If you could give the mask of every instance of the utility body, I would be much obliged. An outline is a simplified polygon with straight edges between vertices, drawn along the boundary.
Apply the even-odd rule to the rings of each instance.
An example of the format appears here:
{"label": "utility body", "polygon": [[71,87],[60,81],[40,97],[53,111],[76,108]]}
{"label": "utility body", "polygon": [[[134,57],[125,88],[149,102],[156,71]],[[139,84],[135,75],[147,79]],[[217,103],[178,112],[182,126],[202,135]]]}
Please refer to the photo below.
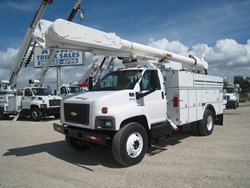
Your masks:
{"label": "utility body", "polygon": [[45,20],[41,20],[35,33],[35,37],[43,48],[65,48],[85,50],[98,55],[108,55],[123,60],[124,68],[108,73],[87,92],[63,97],[61,104],[61,124],[53,123],[54,130],[65,135],[66,140],[71,147],[77,150],[87,149],[90,144],[112,145],[112,150],[115,160],[122,165],[129,166],[139,163],[143,158],[149,146],[156,140],[170,136],[173,130],[192,130],[198,134],[206,136],[211,134],[215,124],[222,124],[224,107],[223,100],[223,78],[215,76],[206,75],[208,66],[207,62],[192,56],[187,57],[125,40],[124,40],[112,33],[107,33],[84,26],[63,20],[59,19],[54,22],[50,22]]}

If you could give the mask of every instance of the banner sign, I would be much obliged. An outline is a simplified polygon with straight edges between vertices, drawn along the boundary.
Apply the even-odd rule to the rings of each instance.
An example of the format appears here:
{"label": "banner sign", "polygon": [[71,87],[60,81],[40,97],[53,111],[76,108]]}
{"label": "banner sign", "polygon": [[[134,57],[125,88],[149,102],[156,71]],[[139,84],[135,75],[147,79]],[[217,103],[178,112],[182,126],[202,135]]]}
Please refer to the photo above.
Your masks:
{"label": "banner sign", "polygon": [[[81,51],[72,50],[64,49],[59,49],[58,53],[56,54],[54,59],[52,62],[51,67],[62,66],[70,66],[83,65],[85,60],[85,53]],[[42,68],[43,66],[47,61],[49,59],[51,50],[49,49],[45,50],[39,47],[35,47],[34,60],[34,68]]]}

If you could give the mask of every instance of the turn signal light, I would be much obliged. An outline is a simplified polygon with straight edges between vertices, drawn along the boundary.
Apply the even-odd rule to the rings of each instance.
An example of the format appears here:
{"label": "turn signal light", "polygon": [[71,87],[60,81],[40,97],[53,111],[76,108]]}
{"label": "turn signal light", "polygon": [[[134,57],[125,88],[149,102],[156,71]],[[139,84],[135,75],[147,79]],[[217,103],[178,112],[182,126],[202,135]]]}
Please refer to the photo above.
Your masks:
{"label": "turn signal light", "polygon": [[102,107],[101,111],[103,114],[107,114],[108,112],[108,107]]}

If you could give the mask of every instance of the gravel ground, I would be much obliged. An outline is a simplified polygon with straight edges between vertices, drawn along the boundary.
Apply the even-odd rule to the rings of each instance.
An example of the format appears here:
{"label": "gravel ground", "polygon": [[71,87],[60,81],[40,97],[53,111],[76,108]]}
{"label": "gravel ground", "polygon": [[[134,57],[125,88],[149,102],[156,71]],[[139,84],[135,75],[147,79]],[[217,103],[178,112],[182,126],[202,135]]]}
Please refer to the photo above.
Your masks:
{"label": "gravel ground", "polygon": [[59,122],[59,120],[53,119],[45,119],[37,124],[27,119],[22,119],[15,122],[10,120],[0,121],[0,187],[16,187],[20,188],[35,187],[51,187],[55,188],[60,187],[101,187],[105,188],[120,187],[183,187],[250,187],[250,106],[245,106],[234,110],[226,110],[224,117],[224,126],[215,126],[213,134],[206,137],[196,136],[187,132],[175,132],[172,137],[162,141],[148,149],[146,156],[140,164],[130,167],[123,167],[116,163],[112,156],[111,148],[107,148],[98,146],[85,151],[77,152],[69,148],[64,140],[64,136],[54,131],[52,126],[53,122]]}

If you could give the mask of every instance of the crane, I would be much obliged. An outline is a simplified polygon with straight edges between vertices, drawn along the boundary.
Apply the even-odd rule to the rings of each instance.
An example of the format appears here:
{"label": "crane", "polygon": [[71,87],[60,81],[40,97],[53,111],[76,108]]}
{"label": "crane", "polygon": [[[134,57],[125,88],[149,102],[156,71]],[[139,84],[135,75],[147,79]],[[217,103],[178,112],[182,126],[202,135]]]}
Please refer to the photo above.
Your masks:
{"label": "crane", "polygon": [[114,56],[119,57],[117,58],[130,61],[139,60],[148,60],[169,61],[167,60],[178,62],[192,67],[193,70],[200,73],[206,71],[208,67],[208,63],[202,59],[200,59],[192,55],[188,57],[148,46],[126,40],[122,39],[118,36],[113,33],[109,33],[98,30],[65,20],[61,19],[57,19],[56,21],[52,22],[45,20],[40,20],[36,29],[34,33],[34,37],[43,48],[63,48],[79,50],[90,52],[95,55]]}

